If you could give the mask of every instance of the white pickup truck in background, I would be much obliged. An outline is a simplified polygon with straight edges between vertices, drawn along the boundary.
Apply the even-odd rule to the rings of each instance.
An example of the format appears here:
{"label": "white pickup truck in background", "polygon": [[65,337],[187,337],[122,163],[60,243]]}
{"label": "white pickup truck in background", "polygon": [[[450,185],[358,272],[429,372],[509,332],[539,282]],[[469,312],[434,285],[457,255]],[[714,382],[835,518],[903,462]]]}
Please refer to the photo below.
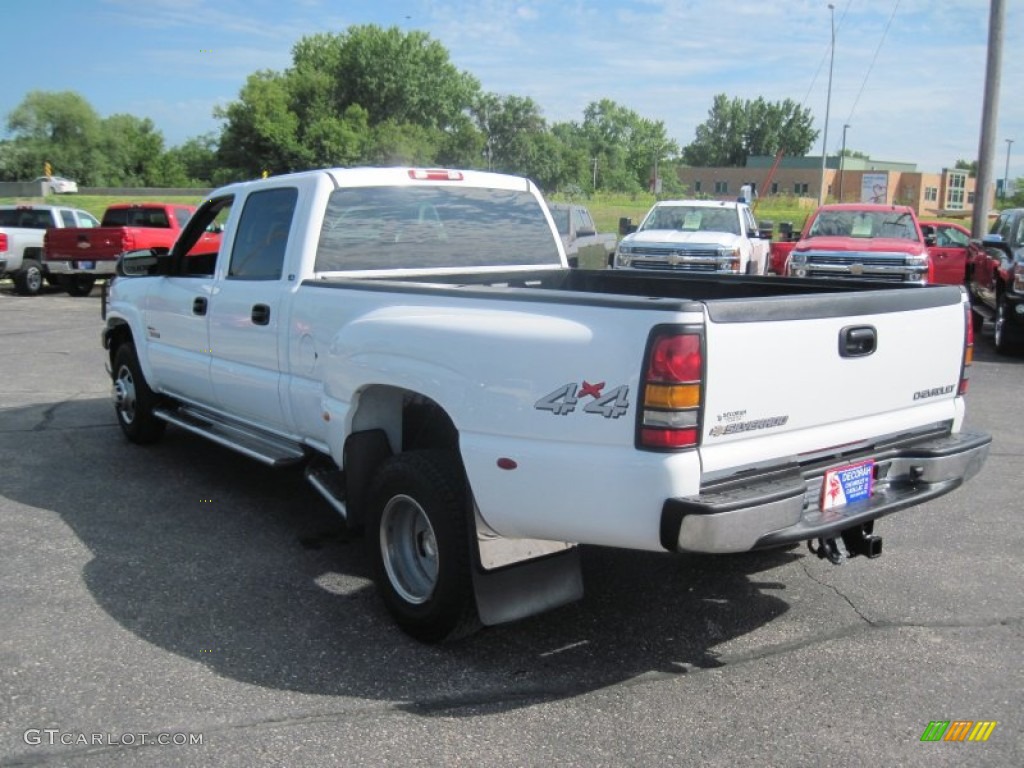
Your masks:
{"label": "white pickup truck in background", "polygon": [[593,217],[585,206],[571,203],[549,203],[549,209],[557,230],[561,238],[569,266],[576,268],[602,269],[612,266],[617,240],[616,233],[598,233]]}
{"label": "white pickup truck in background", "polygon": [[41,291],[44,280],[49,278],[43,258],[44,237],[47,230],[55,228],[78,228],[99,227],[99,221],[86,211],[58,206],[25,204],[0,206],[0,277],[9,277],[13,279],[17,293],[28,296],[35,295]]}
{"label": "white pickup truck in background", "polygon": [[[979,470],[988,452],[989,436],[961,431],[973,336],[965,297],[954,287],[887,287],[783,278],[752,278],[568,269],[561,242],[539,191],[526,179],[479,172],[391,168],[318,170],[233,185],[211,192],[168,254],[162,248],[126,254],[111,285],[104,334],[118,423],[130,441],[153,443],[171,423],[270,465],[304,464],[309,481],[354,529],[365,529],[370,561],[383,600],[399,626],[422,641],[436,642],[563,604],[583,594],[577,544],[677,552],[734,553],[816,539],[819,554],[839,563],[849,555],[880,555],[874,519],[950,492]],[[210,225],[224,223],[220,249],[200,254],[193,248]]]}
{"label": "white pickup truck in background", "polygon": [[614,266],[618,268],[725,274],[767,274],[770,238],[762,237],[750,207],[746,203],[710,200],[659,201],[651,209],[636,230],[622,238],[616,251]]}

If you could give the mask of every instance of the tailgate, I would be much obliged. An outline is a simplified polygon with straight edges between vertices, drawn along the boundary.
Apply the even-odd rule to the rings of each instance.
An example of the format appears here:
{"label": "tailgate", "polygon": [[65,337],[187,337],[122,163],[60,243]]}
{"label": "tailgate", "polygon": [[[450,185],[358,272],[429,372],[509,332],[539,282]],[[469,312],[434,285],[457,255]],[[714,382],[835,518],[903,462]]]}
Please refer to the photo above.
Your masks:
{"label": "tailgate", "polygon": [[928,426],[959,424],[963,404],[957,397],[965,338],[965,307],[958,287],[928,287],[924,288],[716,301],[707,301],[705,390],[701,453],[704,479],[733,472],[739,468],[771,465],[885,436],[906,434]]}
{"label": "tailgate", "polygon": [[74,228],[49,230],[46,237],[46,259],[55,260],[83,259],[94,260],[107,260],[114,259],[126,250],[125,243],[125,229],[120,227],[102,227],[98,228]]}

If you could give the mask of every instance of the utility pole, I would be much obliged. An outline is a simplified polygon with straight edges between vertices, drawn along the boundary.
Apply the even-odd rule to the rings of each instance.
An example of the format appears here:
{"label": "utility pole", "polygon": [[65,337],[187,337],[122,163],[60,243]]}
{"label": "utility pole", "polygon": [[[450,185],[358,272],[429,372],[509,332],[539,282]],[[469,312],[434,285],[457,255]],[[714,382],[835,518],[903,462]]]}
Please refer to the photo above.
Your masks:
{"label": "utility pole", "polygon": [[1002,189],[1002,198],[1005,203],[1007,195],[1008,187],[1008,179],[1010,156],[1011,147],[1014,142],[1014,139],[1006,139],[1007,146],[1006,159],[1006,163],[1004,173]]}
{"label": "utility pole", "polygon": [[823,148],[821,174],[819,197],[819,206],[825,203],[825,186],[827,155],[827,143],[833,71],[835,44],[834,5],[829,2],[828,7],[830,11],[831,25],[831,51],[828,86],[825,118],[823,134]]}
{"label": "utility pole", "polygon": [[990,0],[989,38],[979,151],[975,199],[972,220],[972,237],[981,238],[987,230],[988,208],[988,190],[993,178],[992,168],[995,149],[995,141],[1001,73],[1002,49],[1005,13],[1003,0]]}
{"label": "utility pole", "polygon": [[851,126],[848,124],[844,124],[843,129],[842,147],[840,156],[839,179],[838,190],[839,188],[838,202],[842,203],[843,201],[844,164],[846,149],[846,143],[847,131]]}

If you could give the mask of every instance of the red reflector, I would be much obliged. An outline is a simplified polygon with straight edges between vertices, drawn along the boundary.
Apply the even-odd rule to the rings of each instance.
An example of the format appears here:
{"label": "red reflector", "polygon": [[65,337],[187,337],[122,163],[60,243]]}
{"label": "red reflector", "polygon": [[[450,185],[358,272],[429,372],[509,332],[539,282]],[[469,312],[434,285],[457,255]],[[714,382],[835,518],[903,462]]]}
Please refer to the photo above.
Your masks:
{"label": "red reflector", "polygon": [[496,463],[499,468],[505,470],[512,470],[517,469],[518,465],[516,461],[510,458],[506,457],[498,458]]}
{"label": "red reflector", "polygon": [[698,432],[697,428],[679,429],[666,429],[644,428],[641,431],[641,442],[644,446],[652,448],[680,448],[696,446],[698,439]]}
{"label": "red reflector", "polygon": [[456,171],[437,169],[428,170],[418,169],[409,169],[408,174],[411,179],[418,180],[453,181],[463,180],[463,173]]}
{"label": "red reflector", "polygon": [[653,382],[686,382],[699,381],[701,377],[702,360],[701,353],[701,340],[699,335],[690,334],[684,335],[662,336],[656,339],[651,351],[646,381]]}

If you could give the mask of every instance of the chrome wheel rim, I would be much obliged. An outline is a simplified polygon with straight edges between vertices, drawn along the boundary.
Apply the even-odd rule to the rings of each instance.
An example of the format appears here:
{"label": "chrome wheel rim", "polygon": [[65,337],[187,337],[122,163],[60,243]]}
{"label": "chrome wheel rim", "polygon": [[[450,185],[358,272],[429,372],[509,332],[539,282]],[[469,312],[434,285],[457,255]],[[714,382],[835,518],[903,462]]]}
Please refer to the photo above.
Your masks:
{"label": "chrome wheel rim", "polygon": [[126,366],[120,366],[114,383],[113,394],[116,409],[123,422],[127,424],[133,423],[136,412],[136,392],[134,380],[130,369]]}
{"label": "chrome wheel rim", "polygon": [[396,495],[389,500],[383,511],[380,527],[380,544],[384,567],[391,585],[401,598],[411,604],[419,605],[425,603],[432,595],[436,587],[439,564],[436,535],[424,510],[416,500],[406,495]]}
{"label": "chrome wheel rim", "polygon": [[41,270],[34,268],[30,268],[26,276],[26,285],[30,293],[38,293],[41,289],[43,280]]}

